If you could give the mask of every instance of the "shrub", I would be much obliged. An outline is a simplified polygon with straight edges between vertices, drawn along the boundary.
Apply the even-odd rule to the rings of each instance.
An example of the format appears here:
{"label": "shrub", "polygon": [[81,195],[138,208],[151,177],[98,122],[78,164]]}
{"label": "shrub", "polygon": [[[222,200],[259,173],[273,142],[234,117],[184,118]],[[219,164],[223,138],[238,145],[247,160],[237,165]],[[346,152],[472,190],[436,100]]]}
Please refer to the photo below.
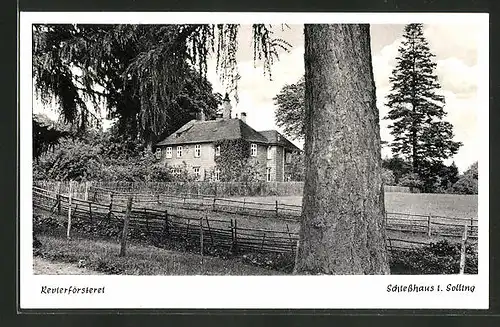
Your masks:
{"label": "shrub", "polygon": [[394,172],[386,168],[383,168],[382,171],[382,179],[384,184],[387,185],[394,185],[396,184],[395,179]]}
{"label": "shrub", "polygon": [[478,194],[478,180],[473,178],[473,176],[468,174],[464,174],[466,175],[461,176],[458,181],[454,184],[453,185],[451,189],[452,192],[458,194]]}
{"label": "shrub", "polygon": [[408,187],[412,190],[415,188],[420,189],[424,185],[423,181],[419,178],[418,174],[414,173],[408,173],[404,175],[403,175],[399,181],[399,185],[402,186]]}
{"label": "shrub", "polygon": [[[460,243],[450,243],[447,239],[415,249],[393,251],[390,264],[392,274],[455,274],[459,273],[460,255]],[[472,274],[477,274],[477,254],[473,248],[469,243],[466,248],[466,262],[465,273]]]}

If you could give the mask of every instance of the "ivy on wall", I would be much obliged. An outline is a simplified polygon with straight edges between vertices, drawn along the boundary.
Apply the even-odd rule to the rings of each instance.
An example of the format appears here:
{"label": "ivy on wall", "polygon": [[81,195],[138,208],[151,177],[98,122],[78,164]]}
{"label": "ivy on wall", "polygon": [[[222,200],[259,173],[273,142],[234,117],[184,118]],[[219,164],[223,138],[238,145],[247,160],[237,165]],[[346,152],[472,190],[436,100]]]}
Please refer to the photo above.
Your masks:
{"label": "ivy on wall", "polygon": [[264,165],[250,155],[250,149],[251,143],[242,139],[237,139],[233,140],[221,140],[214,142],[214,146],[216,149],[220,145],[220,155],[215,157],[215,162],[220,171],[220,181],[225,182],[247,182],[263,180],[265,170]]}

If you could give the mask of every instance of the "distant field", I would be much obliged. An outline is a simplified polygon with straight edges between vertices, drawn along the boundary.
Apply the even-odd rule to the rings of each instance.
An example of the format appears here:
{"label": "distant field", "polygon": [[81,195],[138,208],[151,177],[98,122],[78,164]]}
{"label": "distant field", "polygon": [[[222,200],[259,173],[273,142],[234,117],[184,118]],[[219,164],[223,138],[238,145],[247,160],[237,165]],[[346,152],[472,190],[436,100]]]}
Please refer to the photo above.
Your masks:
{"label": "distant field", "polygon": [[[385,204],[387,212],[426,215],[442,216],[454,218],[464,218],[477,217],[478,211],[478,199],[477,195],[463,195],[441,194],[425,194],[385,192]],[[273,203],[277,200],[281,203],[287,204],[302,205],[302,196],[285,196],[277,197],[273,196],[271,197],[246,197],[246,201]],[[236,199],[243,200],[243,197],[237,197]]]}

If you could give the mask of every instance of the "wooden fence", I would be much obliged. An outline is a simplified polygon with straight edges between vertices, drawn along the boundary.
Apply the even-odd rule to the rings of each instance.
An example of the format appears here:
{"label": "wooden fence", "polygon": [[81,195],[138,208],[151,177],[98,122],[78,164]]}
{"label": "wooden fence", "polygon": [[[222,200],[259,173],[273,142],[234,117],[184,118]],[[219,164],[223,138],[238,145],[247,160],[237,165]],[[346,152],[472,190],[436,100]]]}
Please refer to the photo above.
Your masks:
{"label": "wooden fence", "polygon": [[[148,239],[154,239],[161,242],[170,239],[181,239],[197,243],[203,233],[207,244],[219,248],[225,248],[233,252],[243,252],[248,251],[255,252],[294,253],[299,234],[286,230],[270,230],[242,227],[238,226],[238,219],[216,219],[206,215],[199,219],[170,214],[167,209],[163,211],[141,207],[131,209],[130,221],[128,226],[131,237],[143,235]],[[69,216],[72,226],[77,226],[83,223],[92,225],[104,221],[112,225],[119,231],[123,227],[126,210],[125,206],[115,203],[107,205],[75,198],[70,200],[69,196],[60,194],[37,188],[33,188],[33,200],[34,212],[43,211],[62,217]]]}
{"label": "wooden fence", "polygon": [[[158,201],[155,195],[143,195],[135,194],[134,203],[135,207],[131,210],[130,231],[131,235],[144,235],[148,238],[152,238],[160,240],[182,238],[196,242],[204,232],[208,243],[214,246],[227,248],[233,251],[244,251],[294,253],[299,234],[292,231],[287,222],[285,230],[274,230],[244,227],[238,226],[238,218],[222,219],[211,217],[210,210],[198,202],[189,202],[198,199],[190,198],[187,203],[179,202],[177,207],[194,210],[203,210],[205,214],[202,218],[185,217],[180,214],[173,214],[166,209],[162,210],[154,209],[141,206],[148,201]],[[93,224],[99,221],[104,221],[116,225],[118,229],[123,224],[126,208],[125,201],[118,196],[121,194],[110,195],[110,201],[105,203],[76,198],[33,186],[33,204],[35,209],[60,215],[68,215],[68,220],[73,222],[73,225],[83,222]],[[446,224],[447,217],[416,216],[415,219],[406,219],[396,216],[402,214],[387,214],[386,229],[394,231],[420,233],[424,232],[429,236],[441,236],[460,237],[466,229],[469,238],[477,238],[477,220],[460,221],[452,220],[452,223]],[[388,239],[389,249],[411,248],[427,244],[427,242],[394,237]],[[211,198],[212,202],[207,204],[215,212],[213,205],[215,198]],[[446,234],[442,234],[442,226],[447,227]],[[468,225],[472,221],[475,225]],[[159,198],[160,202],[165,199]]]}
{"label": "wooden fence", "polygon": [[[175,195],[159,194],[139,194],[120,192],[96,187],[92,187],[89,192],[92,201],[104,203],[115,202],[124,205],[128,196],[133,196],[135,203],[156,203],[163,206],[195,210],[210,210],[214,212],[219,212],[265,218],[276,218],[294,222],[299,221],[302,210],[301,206],[281,203],[277,201],[270,203],[221,198],[208,195],[190,194]],[[386,217],[386,224],[387,230],[422,234],[426,234],[429,238],[433,236],[452,237],[460,237],[463,232],[464,224],[468,224],[469,238],[477,238],[478,226],[477,218],[460,218],[431,215],[423,215],[387,212]]]}
{"label": "wooden fence", "polygon": [[[191,194],[208,195],[220,197],[239,196],[302,196],[304,182],[251,182],[247,183],[235,182],[153,182],[142,183],[122,182],[94,182],[84,182],[78,183],[74,188],[74,194],[83,195],[85,188],[91,186],[113,190],[117,192],[136,193],[146,193],[180,195],[187,193]],[[58,191],[67,194],[69,189],[69,181],[60,182],[48,181],[34,181],[34,186],[39,187],[57,192]],[[385,192],[400,192],[409,193],[414,192],[407,187],[397,186],[385,186]]]}

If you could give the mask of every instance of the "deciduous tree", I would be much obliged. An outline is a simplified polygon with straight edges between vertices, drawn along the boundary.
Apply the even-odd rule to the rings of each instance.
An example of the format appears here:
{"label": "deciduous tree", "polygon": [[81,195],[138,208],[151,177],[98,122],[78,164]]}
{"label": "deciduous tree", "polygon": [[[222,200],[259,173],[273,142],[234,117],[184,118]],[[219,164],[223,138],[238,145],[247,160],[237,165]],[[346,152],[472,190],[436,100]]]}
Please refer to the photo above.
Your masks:
{"label": "deciduous tree", "polygon": [[286,85],[282,88],[279,94],[277,94],[273,100],[276,107],[275,114],[275,118],[277,126],[282,128],[285,135],[293,139],[298,140],[304,139],[305,104],[304,103],[304,78],[303,78],[294,84]]}

